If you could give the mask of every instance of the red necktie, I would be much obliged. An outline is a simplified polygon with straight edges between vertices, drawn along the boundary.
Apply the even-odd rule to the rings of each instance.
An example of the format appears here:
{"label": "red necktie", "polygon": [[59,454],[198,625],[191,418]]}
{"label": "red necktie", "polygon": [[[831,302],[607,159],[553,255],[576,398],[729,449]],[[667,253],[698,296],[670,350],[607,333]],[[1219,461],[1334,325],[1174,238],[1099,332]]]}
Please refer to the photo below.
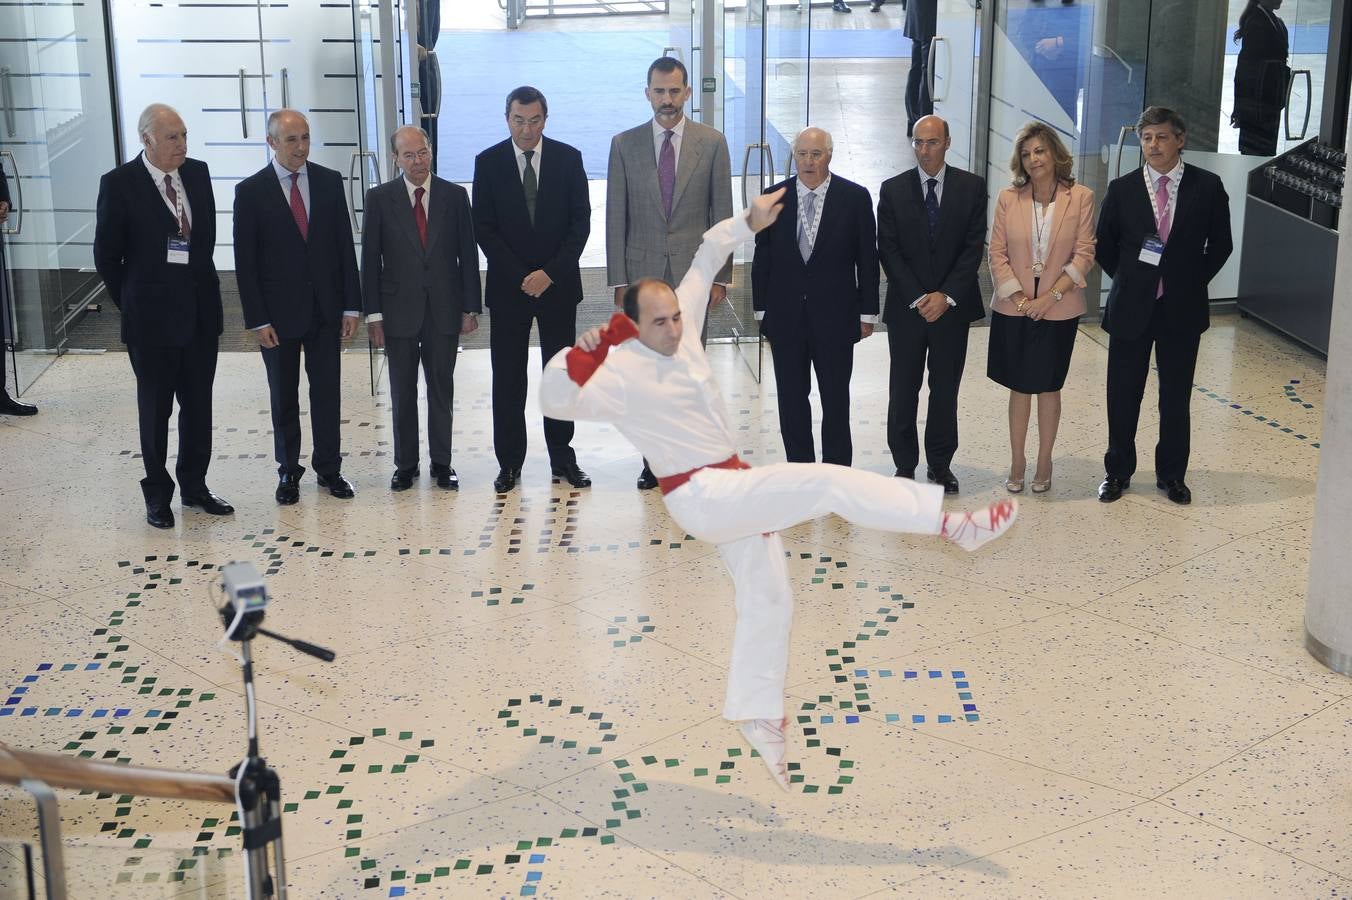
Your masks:
{"label": "red necktie", "polygon": [[290,176],[291,180],[291,185],[289,198],[291,211],[303,239],[308,241],[308,219],[303,199],[298,186],[299,173],[292,172]]}
{"label": "red necktie", "polygon": [[427,245],[427,219],[425,210],[422,201],[423,196],[426,192],[424,188],[418,186],[414,193],[414,216],[422,246],[425,249]]}
{"label": "red necktie", "polygon": [[171,174],[164,174],[166,196],[170,204],[175,210],[175,214],[179,221],[180,233],[186,241],[191,238],[191,229],[185,209],[180,212],[177,193],[173,186]]}

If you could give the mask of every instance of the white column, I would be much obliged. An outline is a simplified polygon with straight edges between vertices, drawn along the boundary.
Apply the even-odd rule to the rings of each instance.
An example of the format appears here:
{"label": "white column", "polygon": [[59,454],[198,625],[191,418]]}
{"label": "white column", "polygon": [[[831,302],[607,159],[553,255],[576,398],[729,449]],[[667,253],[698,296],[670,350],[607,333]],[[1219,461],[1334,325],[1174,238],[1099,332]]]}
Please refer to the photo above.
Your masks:
{"label": "white column", "polygon": [[1321,464],[1317,483],[1316,506],[1305,623],[1307,648],[1323,664],[1336,671],[1352,676],[1352,553],[1347,552],[1352,535],[1352,467],[1346,464],[1352,456],[1352,369],[1352,233],[1352,208],[1346,204],[1351,195],[1345,188],[1330,331],[1323,430],[1320,437]]}

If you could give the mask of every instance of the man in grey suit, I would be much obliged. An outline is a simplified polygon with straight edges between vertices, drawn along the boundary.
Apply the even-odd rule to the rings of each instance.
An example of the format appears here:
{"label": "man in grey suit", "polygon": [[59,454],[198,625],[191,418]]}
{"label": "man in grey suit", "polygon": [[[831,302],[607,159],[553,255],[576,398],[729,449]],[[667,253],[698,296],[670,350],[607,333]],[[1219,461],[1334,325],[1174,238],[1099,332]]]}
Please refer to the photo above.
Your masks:
{"label": "man in grey suit", "polygon": [[475,330],[481,302],[478,255],[468,194],[462,187],[432,175],[430,142],[422,129],[406,125],[393,132],[390,145],[403,176],[371,189],[366,196],[362,252],[364,303],[371,344],[386,347],[393,408],[395,471],[390,484],[393,491],[408,490],[419,473],[418,368],[421,361],[428,394],[428,431],[432,473],[439,488],[456,491],[460,483],[451,462],[451,415],[458,336]]}
{"label": "man in grey suit", "polygon": [[[691,93],[687,70],[678,59],[663,56],[649,66],[645,94],[654,112],[653,119],[615,136],[611,142],[607,182],[606,233],[608,281],[615,291],[615,304],[620,307],[626,287],[644,278],[657,278],[674,287],[684,277],[707,229],[732,215],[731,168],[726,138],[717,130],[686,119],[682,110]],[[724,301],[731,274],[731,259],[719,272],[710,293],[710,305]],[[637,482],[640,489],[656,488],[658,482],[646,464]]]}

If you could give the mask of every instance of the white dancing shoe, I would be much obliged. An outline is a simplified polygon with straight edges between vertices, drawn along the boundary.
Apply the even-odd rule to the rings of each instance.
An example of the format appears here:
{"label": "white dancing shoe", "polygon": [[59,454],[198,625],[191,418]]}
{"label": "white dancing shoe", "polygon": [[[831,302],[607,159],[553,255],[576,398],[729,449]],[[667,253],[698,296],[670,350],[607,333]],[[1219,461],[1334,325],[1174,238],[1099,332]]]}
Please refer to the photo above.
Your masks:
{"label": "white dancing shoe", "polygon": [[786,791],[791,790],[787,768],[785,730],[789,720],[756,719],[739,722],[739,729],[743,737],[760,756],[779,786]]}
{"label": "white dancing shoe", "polygon": [[1017,517],[1018,505],[1017,500],[1002,499],[981,510],[958,513],[944,513],[941,535],[968,552],[972,552],[1006,532],[1012,525]]}

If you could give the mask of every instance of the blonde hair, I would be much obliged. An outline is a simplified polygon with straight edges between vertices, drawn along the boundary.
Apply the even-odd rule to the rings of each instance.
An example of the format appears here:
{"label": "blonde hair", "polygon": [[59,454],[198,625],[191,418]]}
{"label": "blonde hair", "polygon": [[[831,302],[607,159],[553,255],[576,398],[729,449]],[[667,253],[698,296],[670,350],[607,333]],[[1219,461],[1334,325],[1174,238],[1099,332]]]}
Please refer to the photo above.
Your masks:
{"label": "blonde hair", "polygon": [[1029,183],[1029,178],[1022,164],[1021,152],[1025,143],[1034,139],[1041,139],[1052,156],[1057,181],[1071,186],[1076,182],[1073,173],[1073,159],[1062,141],[1051,127],[1040,121],[1032,121],[1023,126],[1014,139],[1010,165],[1013,186],[1021,187]]}

